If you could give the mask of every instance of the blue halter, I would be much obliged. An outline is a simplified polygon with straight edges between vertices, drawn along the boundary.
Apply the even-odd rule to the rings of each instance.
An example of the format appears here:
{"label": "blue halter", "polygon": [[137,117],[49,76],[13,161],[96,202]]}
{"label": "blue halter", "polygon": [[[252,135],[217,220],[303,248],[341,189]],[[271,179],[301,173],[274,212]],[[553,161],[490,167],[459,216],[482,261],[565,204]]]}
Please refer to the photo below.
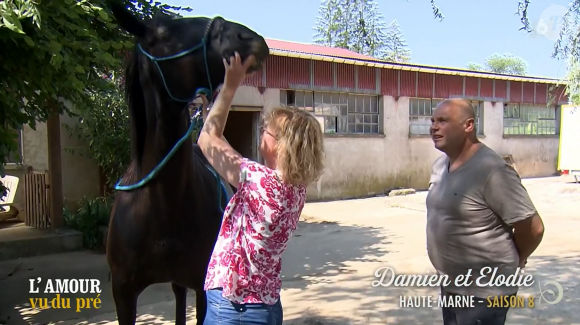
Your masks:
{"label": "blue halter", "polygon": [[[214,20],[212,19],[209,24],[205,35],[199,44],[189,49],[174,55],[163,57],[156,57],[146,52],[140,44],[137,45],[138,49],[155,64],[158,70],[165,88],[170,97],[177,102],[181,102],[188,103],[200,95],[205,95],[210,101],[213,95],[211,80],[207,58],[207,44],[206,46],[207,35],[212,25]],[[183,57],[199,49],[203,48],[204,61],[209,85],[209,89],[205,88],[199,88],[191,98],[185,99],[176,98],[170,91],[158,62],[171,60]],[[120,185],[122,179],[116,184],[115,189],[122,191],[128,191],[140,188],[157,176],[158,172],[162,169],[173,156],[185,141],[190,140],[192,132],[199,126],[203,127],[203,119],[192,118],[188,130],[184,135],[173,147],[160,163],[145,177],[137,183],[130,185]],[[210,166],[206,164],[206,168],[213,174],[221,187],[218,185],[218,205],[222,213],[221,202],[222,191],[229,202],[229,199],[225,187],[218,173]]]}

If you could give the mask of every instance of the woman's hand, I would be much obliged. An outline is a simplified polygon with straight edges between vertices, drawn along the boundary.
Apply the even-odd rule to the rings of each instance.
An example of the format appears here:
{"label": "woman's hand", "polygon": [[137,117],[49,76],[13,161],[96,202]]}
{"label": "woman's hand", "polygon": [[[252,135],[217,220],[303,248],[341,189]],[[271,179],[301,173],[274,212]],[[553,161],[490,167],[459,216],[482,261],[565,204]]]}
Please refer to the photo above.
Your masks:
{"label": "woman's hand", "polygon": [[234,91],[240,86],[242,82],[246,77],[248,68],[256,61],[253,55],[249,56],[243,64],[242,59],[237,51],[234,56],[230,57],[230,61],[229,65],[225,57],[223,60],[226,71],[224,83],[224,87]]}

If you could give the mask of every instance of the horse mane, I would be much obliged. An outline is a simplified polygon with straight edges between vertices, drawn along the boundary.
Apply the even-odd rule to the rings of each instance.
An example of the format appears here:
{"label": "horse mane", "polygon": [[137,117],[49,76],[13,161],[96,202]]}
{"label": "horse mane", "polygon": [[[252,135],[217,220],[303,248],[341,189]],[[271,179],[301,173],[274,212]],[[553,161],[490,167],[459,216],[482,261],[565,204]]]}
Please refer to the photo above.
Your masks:
{"label": "horse mane", "polygon": [[147,117],[145,105],[145,99],[142,86],[140,82],[140,77],[138,61],[138,50],[136,45],[132,54],[127,57],[125,65],[124,79],[124,90],[129,112],[130,136],[131,142],[131,161],[126,171],[123,176],[121,183],[133,183],[138,180],[140,172],[140,166],[144,151],[145,145],[145,140],[147,132]]}
{"label": "horse mane", "polygon": [[135,47],[132,54],[127,58],[125,74],[125,95],[129,109],[131,137],[131,153],[132,159],[140,163],[142,157],[144,152],[145,140],[147,132],[147,118],[145,104],[145,100],[142,86],[140,82],[140,76],[138,62],[139,53],[137,48]]}

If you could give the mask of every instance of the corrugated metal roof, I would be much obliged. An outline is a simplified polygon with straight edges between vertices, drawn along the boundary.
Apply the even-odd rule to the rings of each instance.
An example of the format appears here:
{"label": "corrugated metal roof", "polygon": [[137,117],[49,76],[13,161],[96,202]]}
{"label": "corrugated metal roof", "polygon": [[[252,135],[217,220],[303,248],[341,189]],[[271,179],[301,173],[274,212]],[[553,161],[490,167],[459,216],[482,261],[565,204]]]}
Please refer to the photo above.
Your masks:
{"label": "corrugated metal roof", "polygon": [[501,74],[463,69],[416,64],[405,64],[388,62],[354,52],[349,50],[310,44],[306,44],[272,39],[266,39],[271,55],[300,58],[305,59],[349,64],[390,69],[452,75],[516,81],[544,83],[565,85],[568,82],[558,79],[542,77],[524,76]]}
{"label": "corrugated metal roof", "polygon": [[317,54],[321,55],[339,57],[357,59],[376,60],[375,58],[352,51],[340,48],[335,48],[329,47],[313,44],[308,44],[285,41],[282,40],[266,39],[266,41],[270,49],[279,50],[298,53],[311,54]]}

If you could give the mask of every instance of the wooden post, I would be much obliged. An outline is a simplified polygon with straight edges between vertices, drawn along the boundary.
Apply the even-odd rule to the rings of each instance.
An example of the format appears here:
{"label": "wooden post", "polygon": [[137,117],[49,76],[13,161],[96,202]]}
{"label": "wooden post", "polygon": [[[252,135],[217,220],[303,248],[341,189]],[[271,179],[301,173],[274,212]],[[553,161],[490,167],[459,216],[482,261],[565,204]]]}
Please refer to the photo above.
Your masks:
{"label": "wooden post", "polygon": [[61,147],[61,140],[60,135],[61,129],[59,112],[56,108],[47,121],[48,155],[49,177],[50,185],[49,189],[51,228],[53,229],[60,228],[63,223],[62,215],[63,205],[62,180]]}

